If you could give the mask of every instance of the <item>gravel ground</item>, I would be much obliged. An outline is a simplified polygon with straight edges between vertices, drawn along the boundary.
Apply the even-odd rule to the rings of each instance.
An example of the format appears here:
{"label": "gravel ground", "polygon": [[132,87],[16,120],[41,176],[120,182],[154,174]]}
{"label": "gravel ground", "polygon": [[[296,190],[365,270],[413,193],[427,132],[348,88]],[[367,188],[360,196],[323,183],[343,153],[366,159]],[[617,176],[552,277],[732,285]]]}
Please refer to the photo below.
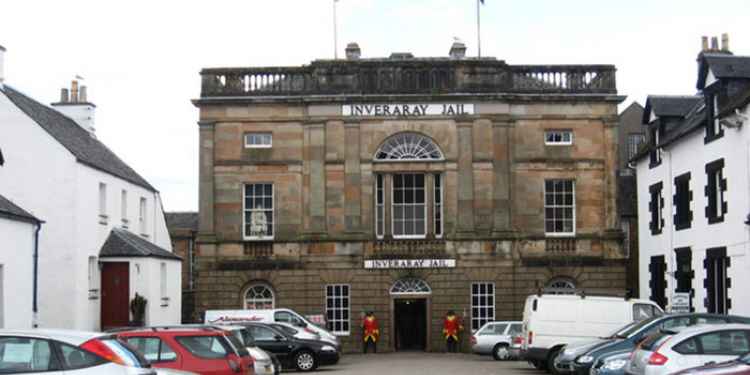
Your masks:
{"label": "gravel ground", "polygon": [[346,354],[340,363],[334,366],[320,368],[316,373],[332,375],[346,375],[350,374],[365,375],[424,375],[457,374],[484,375],[497,374],[520,375],[543,375],[544,373],[534,369],[525,362],[515,361],[495,361],[489,356],[480,356],[469,354],[430,353],[417,352],[372,354],[365,355],[357,354]]}

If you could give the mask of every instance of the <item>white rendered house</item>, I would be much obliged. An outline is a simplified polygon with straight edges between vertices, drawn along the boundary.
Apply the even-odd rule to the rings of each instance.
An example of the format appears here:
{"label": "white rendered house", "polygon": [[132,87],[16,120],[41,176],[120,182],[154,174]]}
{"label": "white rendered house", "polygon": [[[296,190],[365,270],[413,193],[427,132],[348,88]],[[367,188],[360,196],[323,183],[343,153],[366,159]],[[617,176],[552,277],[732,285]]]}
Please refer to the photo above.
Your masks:
{"label": "white rendered house", "polygon": [[[94,123],[94,105],[87,101],[85,88],[73,83],[70,91],[63,89],[60,102],[47,107],[5,83],[0,69],[0,146],[6,163],[0,170],[0,193],[45,221],[39,240],[38,295],[38,326],[45,327],[97,330],[108,327],[126,325],[130,319],[129,302],[137,293],[148,298],[145,324],[178,324],[181,316],[181,259],[173,254],[158,191],[96,138]],[[0,50],[0,68],[2,64],[4,50]]]}
{"label": "white rendered house", "polygon": [[713,49],[705,48],[698,58],[697,96],[648,96],[643,120],[649,131],[649,144],[632,160],[637,172],[638,193],[640,298],[650,298],[664,306],[672,307],[676,293],[689,293],[689,308],[693,311],[750,315],[750,250],[750,128],[748,104],[750,100],[750,57],[734,56],[728,51],[726,38],[720,50],[714,38]]}

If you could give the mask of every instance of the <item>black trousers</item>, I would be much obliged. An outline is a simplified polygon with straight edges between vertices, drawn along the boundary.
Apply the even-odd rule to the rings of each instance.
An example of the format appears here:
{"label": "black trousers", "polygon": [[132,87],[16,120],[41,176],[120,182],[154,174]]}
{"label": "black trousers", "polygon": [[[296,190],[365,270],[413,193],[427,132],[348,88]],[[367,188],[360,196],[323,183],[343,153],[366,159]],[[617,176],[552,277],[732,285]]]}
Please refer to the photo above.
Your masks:
{"label": "black trousers", "polygon": [[367,338],[364,343],[363,346],[363,353],[365,354],[367,353],[370,346],[372,346],[373,352],[373,353],[377,353],[377,342],[371,338]]}
{"label": "black trousers", "polygon": [[453,336],[449,336],[446,340],[447,347],[447,351],[449,352],[456,353],[458,352],[458,342]]}

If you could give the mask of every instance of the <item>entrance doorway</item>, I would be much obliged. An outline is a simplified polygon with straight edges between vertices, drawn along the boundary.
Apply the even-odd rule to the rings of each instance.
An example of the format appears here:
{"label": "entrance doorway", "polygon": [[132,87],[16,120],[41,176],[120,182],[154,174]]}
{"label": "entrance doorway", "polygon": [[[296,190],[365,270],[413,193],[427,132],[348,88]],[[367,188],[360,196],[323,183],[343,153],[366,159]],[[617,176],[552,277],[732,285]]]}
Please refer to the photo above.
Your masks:
{"label": "entrance doorway", "polygon": [[129,263],[125,262],[102,262],[101,281],[101,325],[102,331],[110,328],[127,326],[129,321]]}
{"label": "entrance doorway", "polygon": [[426,330],[427,320],[427,305],[425,297],[415,299],[394,299],[395,346],[397,351],[424,351],[426,348],[427,334]]}

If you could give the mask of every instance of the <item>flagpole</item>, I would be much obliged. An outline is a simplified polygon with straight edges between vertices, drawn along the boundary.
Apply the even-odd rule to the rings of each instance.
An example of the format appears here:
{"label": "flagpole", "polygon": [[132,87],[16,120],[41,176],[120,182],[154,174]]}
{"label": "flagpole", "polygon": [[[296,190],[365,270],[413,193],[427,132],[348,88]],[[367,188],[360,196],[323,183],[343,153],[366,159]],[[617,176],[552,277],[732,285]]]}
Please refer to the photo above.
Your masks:
{"label": "flagpole", "polygon": [[337,52],[337,23],[336,6],[337,0],[333,0],[333,8],[334,38],[334,59],[338,59]]}
{"label": "flagpole", "polygon": [[477,0],[477,36],[478,52],[478,56],[481,60],[481,46],[480,17],[480,0]]}

